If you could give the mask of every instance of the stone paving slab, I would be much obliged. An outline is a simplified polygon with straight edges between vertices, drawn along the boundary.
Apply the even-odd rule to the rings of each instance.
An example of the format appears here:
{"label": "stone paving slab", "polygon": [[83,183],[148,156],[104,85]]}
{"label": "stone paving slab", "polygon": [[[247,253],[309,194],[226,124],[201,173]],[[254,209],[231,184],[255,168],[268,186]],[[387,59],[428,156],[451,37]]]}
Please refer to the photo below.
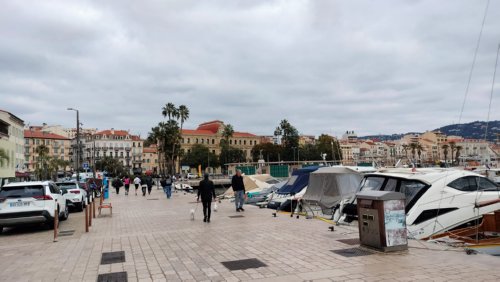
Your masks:
{"label": "stone paving slab", "polygon": [[[150,196],[121,195],[112,194],[110,200],[113,205],[113,216],[106,215],[95,219],[89,233],[84,232],[83,213],[71,213],[68,221],[61,223],[61,230],[75,230],[74,235],[61,237],[58,242],[52,243],[52,231],[41,228],[6,229],[0,237],[0,281],[96,281],[99,274],[126,272],[129,281],[292,281],[449,281],[461,279],[467,281],[500,281],[500,258],[483,255],[466,255],[463,250],[417,241],[410,241],[409,251],[391,254],[377,253],[366,256],[346,258],[331,251],[355,247],[336,240],[356,238],[358,234],[357,226],[336,226],[334,233],[328,230],[329,224],[319,220],[301,218],[297,219],[284,214],[273,217],[271,210],[247,206],[244,213],[236,213],[233,203],[223,199],[217,212],[212,212],[212,222],[203,223],[201,204],[193,203],[196,195],[185,193],[174,193],[173,198],[167,200],[162,191],[155,188]],[[260,260],[268,266],[254,269],[230,271],[221,262],[253,258]],[[125,262],[101,265],[102,252],[125,251]],[[196,209],[195,220],[190,219],[190,209]],[[228,218],[240,214],[245,216],[240,218]],[[159,198],[152,202],[148,198]]]}

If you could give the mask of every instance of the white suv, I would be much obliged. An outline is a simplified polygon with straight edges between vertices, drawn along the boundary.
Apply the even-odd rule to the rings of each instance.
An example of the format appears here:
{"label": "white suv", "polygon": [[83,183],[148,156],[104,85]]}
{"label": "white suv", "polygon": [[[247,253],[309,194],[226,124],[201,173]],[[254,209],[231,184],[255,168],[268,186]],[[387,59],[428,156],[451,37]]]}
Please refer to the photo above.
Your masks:
{"label": "white suv", "polygon": [[78,211],[82,211],[87,204],[87,194],[86,190],[79,186],[79,185],[75,180],[70,182],[56,182],[56,185],[60,188],[68,206],[76,208]]}
{"label": "white suv", "polygon": [[60,189],[51,181],[26,182],[10,183],[4,186],[0,190],[0,233],[4,227],[38,223],[46,223],[49,227],[53,227],[53,223],[56,209],[60,220],[66,220],[68,217],[68,207]]}

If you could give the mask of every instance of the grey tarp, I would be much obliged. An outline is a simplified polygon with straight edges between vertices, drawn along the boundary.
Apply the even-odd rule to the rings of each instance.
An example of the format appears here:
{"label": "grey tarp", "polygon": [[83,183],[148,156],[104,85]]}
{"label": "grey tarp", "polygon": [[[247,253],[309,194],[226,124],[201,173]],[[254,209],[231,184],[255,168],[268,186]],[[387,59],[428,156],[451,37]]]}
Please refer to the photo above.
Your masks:
{"label": "grey tarp", "polygon": [[324,167],[310,174],[309,184],[307,190],[302,199],[307,202],[312,203],[316,203],[323,208],[330,209],[339,203],[342,199],[354,196],[358,188],[362,178],[362,176],[360,172],[347,167]]}

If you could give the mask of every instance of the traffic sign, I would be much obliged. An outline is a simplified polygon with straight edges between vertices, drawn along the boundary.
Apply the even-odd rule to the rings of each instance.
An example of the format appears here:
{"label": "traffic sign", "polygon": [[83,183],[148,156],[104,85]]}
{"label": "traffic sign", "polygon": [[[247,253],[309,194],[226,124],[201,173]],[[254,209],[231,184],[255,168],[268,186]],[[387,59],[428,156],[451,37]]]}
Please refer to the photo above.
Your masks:
{"label": "traffic sign", "polygon": [[82,164],[82,168],[87,170],[88,168],[89,170],[89,164],[90,163],[86,162]]}

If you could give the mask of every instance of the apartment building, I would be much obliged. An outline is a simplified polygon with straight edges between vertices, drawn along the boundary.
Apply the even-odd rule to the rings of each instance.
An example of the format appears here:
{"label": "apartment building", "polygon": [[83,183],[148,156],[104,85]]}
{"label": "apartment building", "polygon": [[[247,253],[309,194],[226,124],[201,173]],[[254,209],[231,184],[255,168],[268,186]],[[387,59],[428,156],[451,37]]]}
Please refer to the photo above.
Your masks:
{"label": "apartment building", "polygon": [[[38,164],[39,160],[39,155],[37,152],[37,148],[42,145],[46,146],[48,149],[48,156],[50,157],[57,158],[63,160],[70,160],[71,144],[71,139],[67,138],[67,137],[43,131],[37,130],[37,128],[31,128],[31,130],[24,130],[25,150],[24,149],[25,160],[25,164],[27,169],[30,173],[34,172]],[[69,167],[66,167],[65,170],[69,170]]]}
{"label": "apartment building", "polygon": [[[217,120],[200,124],[197,129],[192,130],[190,129],[182,129],[181,149],[189,153],[193,145],[200,144],[207,146],[212,153],[220,154],[221,148],[220,143],[224,138],[222,134],[224,127],[224,122]],[[260,143],[261,137],[250,133],[235,131],[229,141],[229,145],[242,150],[245,154],[248,161],[251,161],[251,151],[254,146]]]}
{"label": "apartment building", "polygon": [[11,179],[16,177],[16,174],[24,173],[25,169],[24,160],[24,135],[23,128],[25,122],[13,114],[4,110],[0,110],[0,147],[9,159],[2,159],[0,163],[0,187],[2,186],[6,179]]}

